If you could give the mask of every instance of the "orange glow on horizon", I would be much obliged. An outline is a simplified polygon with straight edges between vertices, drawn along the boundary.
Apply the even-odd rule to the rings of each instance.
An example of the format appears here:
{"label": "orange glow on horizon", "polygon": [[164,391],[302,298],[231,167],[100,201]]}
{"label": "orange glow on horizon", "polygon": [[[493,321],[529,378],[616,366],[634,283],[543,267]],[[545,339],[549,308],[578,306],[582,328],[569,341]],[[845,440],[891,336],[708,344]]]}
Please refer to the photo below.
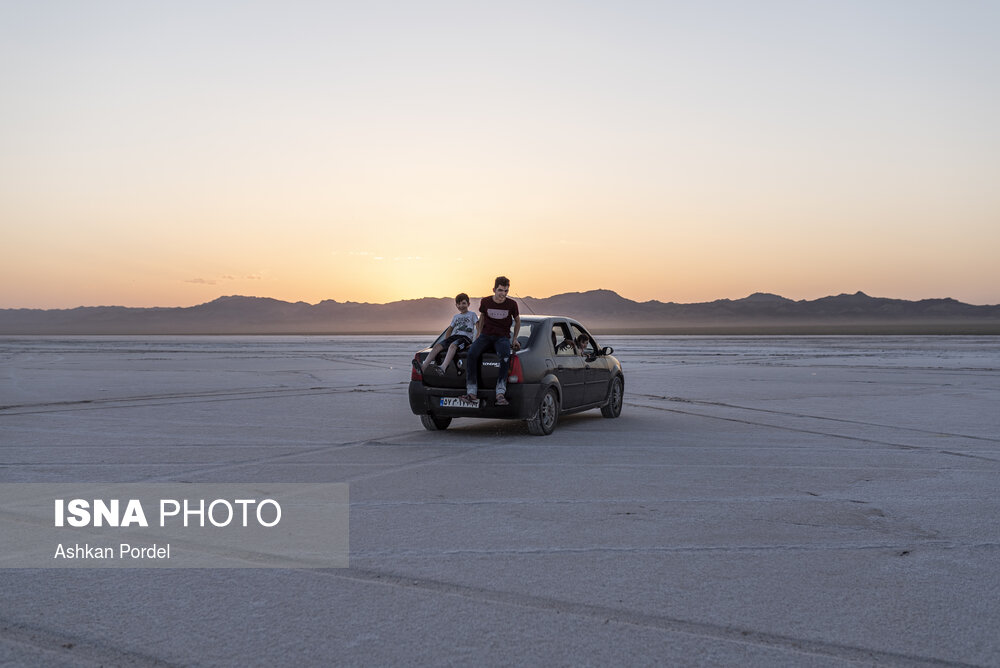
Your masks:
{"label": "orange glow on horizon", "polygon": [[[749,13],[648,3],[625,10],[611,3],[588,3],[569,17],[541,6],[469,6],[459,14],[434,5],[417,12],[383,12],[364,4],[314,3],[289,13],[225,4],[208,13],[180,4],[165,10],[130,5],[131,30],[79,2],[54,12],[43,3],[10,3],[0,14],[7,59],[0,78],[8,99],[0,107],[4,144],[0,157],[0,308],[70,308],[87,305],[191,306],[233,293],[313,303],[328,299],[382,303],[423,296],[489,295],[495,275],[508,275],[515,295],[535,297],[601,288],[638,301],[700,302],[770,291],[797,300],[855,291],[907,299],[950,297],[972,304],[1000,304],[1000,190],[996,122],[1000,101],[992,66],[1000,62],[999,5],[924,4],[905,13],[882,3],[816,3],[796,10],[762,5]],[[939,26],[932,45],[927,26]]]}

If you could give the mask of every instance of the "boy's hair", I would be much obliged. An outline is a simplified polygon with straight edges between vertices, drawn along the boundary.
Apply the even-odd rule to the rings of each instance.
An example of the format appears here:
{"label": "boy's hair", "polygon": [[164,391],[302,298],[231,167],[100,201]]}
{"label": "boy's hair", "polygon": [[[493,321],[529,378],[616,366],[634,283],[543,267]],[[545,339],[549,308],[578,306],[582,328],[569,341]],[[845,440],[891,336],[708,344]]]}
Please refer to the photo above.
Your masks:
{"label": "boy's hair", "polygon": [[494,291],[498,287],[503,286],[509,288],[510,282],[508,278],[504,276],[499,276],[495,278]]}
{"label": "boy's hair", "polygon": [[459,293],[455,298],[455,303],[457,304],[461,302],[462,301],[470,301],[469,297],[466,293],[462,292],[464,293]]}
{"label": "boy's hair", "polygon": [[578,345],[585,346],[589,345],[589,338],[586,334],[581,334],[576,338],[576,342]]}

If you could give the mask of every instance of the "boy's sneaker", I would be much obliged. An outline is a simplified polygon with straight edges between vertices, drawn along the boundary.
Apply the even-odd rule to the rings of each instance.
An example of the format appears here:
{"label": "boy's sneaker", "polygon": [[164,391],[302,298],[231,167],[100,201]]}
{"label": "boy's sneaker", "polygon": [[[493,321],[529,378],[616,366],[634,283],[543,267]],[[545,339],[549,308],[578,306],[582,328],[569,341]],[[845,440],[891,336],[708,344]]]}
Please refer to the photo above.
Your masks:
{"label": "boy's sneaker", "polygon": [[436,374],[440,376],[446,375],[445,374],[445,369],[438,365],[434,365],[434,369]]}

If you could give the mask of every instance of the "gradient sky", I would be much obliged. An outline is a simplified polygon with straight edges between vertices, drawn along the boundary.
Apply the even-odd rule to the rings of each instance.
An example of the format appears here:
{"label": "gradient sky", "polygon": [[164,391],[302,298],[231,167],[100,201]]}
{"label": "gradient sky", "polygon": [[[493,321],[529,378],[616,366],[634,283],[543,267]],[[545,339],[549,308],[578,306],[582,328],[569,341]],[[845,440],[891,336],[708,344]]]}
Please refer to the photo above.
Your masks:
{"label": "gradient sky", "polygon": [[852,291],[910,299],[948,296],[979,305],[1000,302],[1000,2],[892,0],[643,2],[202,2],[0,1],[0,307],[58,308],[83,305],[188,306],[235,293],[296,301],[370,301],[489,292],[497,273],[511,277],[513,294],[536,296],[606,287],[632,299],[692,302],[770,291],[799,300]]}

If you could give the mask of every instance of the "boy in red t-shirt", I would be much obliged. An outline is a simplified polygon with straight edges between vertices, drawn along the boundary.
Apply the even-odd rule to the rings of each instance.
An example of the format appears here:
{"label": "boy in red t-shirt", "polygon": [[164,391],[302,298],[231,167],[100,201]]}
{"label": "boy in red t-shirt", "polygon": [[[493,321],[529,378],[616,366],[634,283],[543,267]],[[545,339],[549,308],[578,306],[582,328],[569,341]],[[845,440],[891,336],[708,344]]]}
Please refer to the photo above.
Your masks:
{"label": "boy in red t-shirt", "polygon": [[[477,336],[469,350],[466,363],[467,377],[467,394],[461,398],[478,404],[479,363],[483,353],[492,350],[501,359],[496,388],[496,406],[506,406],[510,404],[505,395],[507,378],[512,350],[519,350],[517,338],[520,327],[519,309],[516,301],[507,297],[510,283],[508,278],[500,276],[495,279],[493,295],[482,299],[479,310],[482,315],[476,324]],[[511,324],[514,330],[511,335]]]}

